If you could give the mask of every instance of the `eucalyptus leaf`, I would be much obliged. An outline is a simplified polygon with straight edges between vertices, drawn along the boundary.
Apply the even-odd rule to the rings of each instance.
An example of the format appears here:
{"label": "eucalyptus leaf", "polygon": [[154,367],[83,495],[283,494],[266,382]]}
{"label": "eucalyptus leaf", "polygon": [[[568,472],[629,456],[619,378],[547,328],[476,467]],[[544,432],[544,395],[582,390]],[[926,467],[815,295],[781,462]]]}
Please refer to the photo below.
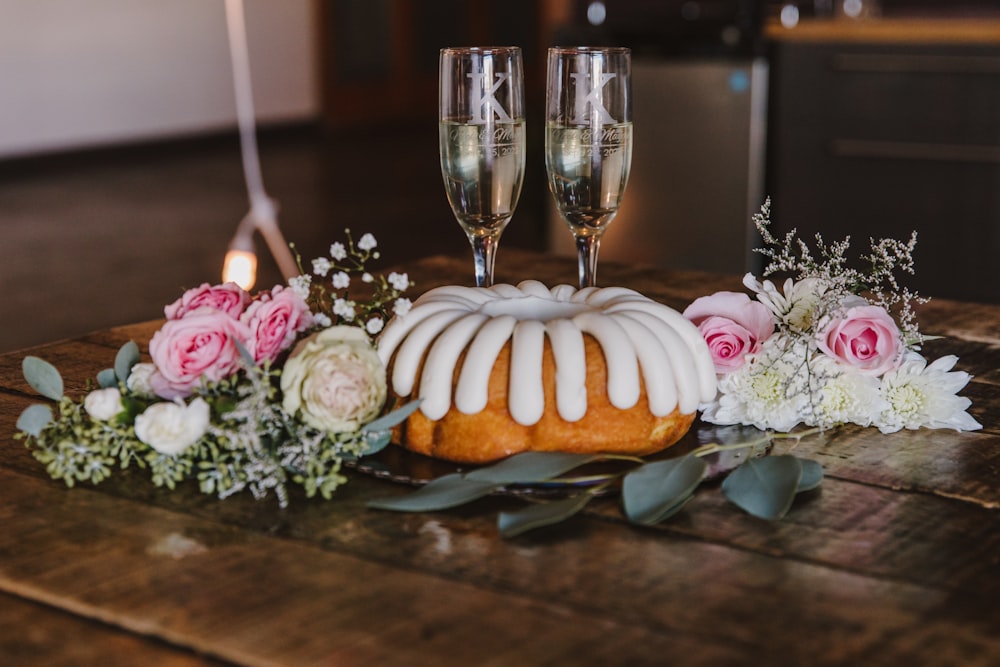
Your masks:
{"label": "eucalyptus leaf", "polygon": [[121,382],[126,382],[131,371],[132,367],[140,361],[140,355],[138,345],[133,341],[129,341],[120,348],[115,358],[114,369],[115,374]]}
{"label": "eucalyptus leaf", "polygon": [[822,466],[817,462],[812,460],[799,458],[802,469],[802,476],[799,482],[797,490],[799,492],[809,491],[819,487],[822,481],[824,474]]}
{"label": "eucalyptus leaf", "polygon": [[233,339],[233,342],[237,349],[240,356],[248,370],[257,368],[257,363],[253,356],[240,341]]}
{"label": "eucalyptus leaf", "polygon": [[116,387],[118,383],[118,377],[114,369],[108,368],[98,373],[97,378],[99,387],[103,389],[108,388]]}
{"label": "eucalyptus leaf", "polygon": [[361,429],[363,433],[369,433],[389,430],[394,426],[404,421],[419,408],[423,399],[418,399],[407,404],[367,424]]}
{"label": "eucalyptus leaf", "polygon": [[782,455],[749,460],[734,470],[723,482],[721,486],[723,494],[732,502],[749,513],[760,518],[771,520],[779,519],[787,513],[799,488],[799,483],[802,477],[802,465],[798,458],[788,455]]}
{"label": "eucalyptus leaf", "polygon": [[498,518],[498,527],[500,534],[504,537],[512,537],[533,529],[550,525],[560,522],[574,515],[583,509],[594,496],[589,493],[582,493],[557,500],[535,504],[514,512],[501,512]]}
{"label": "eucalyptus leaf", "polygon": [[33,356],[26,356],[22,363],[22,369],[25,379],[31,387],[43,396],[57,402],[62,398],[64,389],[62,378],[57,369],[50,363],[40,358]]}
{"label": "eucalyptus leaf", "polygon": [[31,435],[37,437],[41,432],[53,419],[53,412],[50,406],[39,404],[34,404],[25,409],[20,415],[16,425],[18,429]]}
{"label": "eucalyptus leaf", "polygon": [[369,456],[377,453],[383,450],[391,441],[391,432],[387,431],[365,433],[365,449],[359,454],[362,456]]}
{"label": "eucalyptus leaf", "polygon": [[535,483],[550,480],[580,466],[600,459],[601,455],[595,455],[549,452],[527,452],[509,457],[494,465],[477,469],[465,474],[469,480],[487,481],[500,485],[518,483]]}
{"label": "eucalyptus leaf", "polygon": [[627,474],[623,479],[622,496],[625,513],[631,522],[646,525],[655,524],[676,513],[690,497],[703,479],[708,466],[702,458],[688,455],[683,457],[648,463]]}
{"label": "eucalyptus leaf", "polygon": [[417,512],[441,510],[461,505],[483,497],[495,491],[499,485],[489,482],[470,480],[458,472],[438,478],[410,494],[403,496],[371,500],[367,503],[368,507],[387,510]]}

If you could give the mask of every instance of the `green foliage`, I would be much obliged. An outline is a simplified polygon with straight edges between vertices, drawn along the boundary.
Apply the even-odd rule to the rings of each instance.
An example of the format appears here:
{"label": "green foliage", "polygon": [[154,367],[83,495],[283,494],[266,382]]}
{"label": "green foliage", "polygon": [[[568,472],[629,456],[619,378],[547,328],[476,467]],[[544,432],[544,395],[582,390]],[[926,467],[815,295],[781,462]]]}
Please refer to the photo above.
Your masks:
{"label": "green foliage", "polygon": [[[367,504],[370,508],[409,512],[438,511],[466,504],[491,494],[527,485],[543,484],[547,487],[562,487],[568,494],[558,499],[534,503],[521,510],[499,513],[498,530],[503,537],[512,537],[528,531],[558,523],[580,512],[597,494],[621,482],[623,510],[628,521],[640,525],[654,525],[681,511],[704,480],[708,467],[702,457],[730,450],[747,449],[751,451],[773,438],[799,438],[814,431],[794,435],[765,433],[763,437],[744,443],[703,445],[688,455],[672,459],[649,462],[633,457],[609,455],[584,455],[550,452],[532,452],[515,455],[495,464],[468,472],[445,475],[407,495],[372,500]],[[737,467],[723,482],[722,489],[728,499],[749,513],[763,518],[779,519],[788,511],[797,493],[817,488],[823,478],[822,467],[817,463],[786,455],[749,459]],[[633,464],[631,470],[594,474],[578,477],[564,477],[568,472],[598,461],[628,462]]]}
{"label": "green foliage", "polygon": [[534,529],[558,523],[565,520],[581,511],[590,501],[594,496],[590,493],[581,493],[557,500],[530,505],[522,510],[511,512],[501,512],[498,518],[498,529],[502,537],[510,538]]}
{"label": "green foliage", "polygon": [[819,485],[822,475],[821,468],[817,474],[818,464],[809,461],[809,478],[804,480],[802,459],[789,455],[767,457],[759,460],[749,460],[731,473],[722,483],[722,491],[729,500],[749,513],[760,518],[771,520],[780,519],[788,512],[797,493],[815,488]]}
{"label": "green foliage", "polygon": [[680,511],[693,494],[703,479],[708,465],[700,458],[689,455],[680,458],[654,462],[641,466],[624,477],[622,489],[622,499],[625,512],[629,520],[635,523],[646,525],[658,523]]}
{"label": "green foliage", "polygon": [[59,401],[63,396],[64,387],[62,378],[57,369],[50,363],[34,356],[26,356],[21,364],[24,377],[28,384],[41,395],[54,401]]}
{"label": "green foliage", "polygon": [[125,383],[127,380],[132,368],[140,361],[140,355],[138,345],[133,341],[128,341],[119,350],[116,356],[114,364],[114,374],[120,382]]}

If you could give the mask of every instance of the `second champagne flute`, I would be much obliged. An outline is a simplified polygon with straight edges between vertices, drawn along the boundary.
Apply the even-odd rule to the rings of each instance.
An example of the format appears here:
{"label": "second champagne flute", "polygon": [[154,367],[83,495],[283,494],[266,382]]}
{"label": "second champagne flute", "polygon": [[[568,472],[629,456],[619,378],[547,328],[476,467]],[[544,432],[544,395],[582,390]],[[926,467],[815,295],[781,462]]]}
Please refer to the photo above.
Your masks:
{"label": "second champagne flute", "polygon": [[495,255],[501,234],[511,218],[519,198],[523,181],[525,160],[525,137],[523,71],[520,47],[443,48],[440,53],[439,91],[440,95],[439,134],[441,169],[449,202],[458,221],[465,231],[473,248],[476,285],[492,286]]}
{"label": "second champagne flute", "polygon": [[545,151],[549,188],[561,215],[575,237],[578,256],[580,287],[595,286],[597,261],[600,239],[620,206],[630,172],[632,141],[630,50],[626,48],[556,47],[548,50]]}

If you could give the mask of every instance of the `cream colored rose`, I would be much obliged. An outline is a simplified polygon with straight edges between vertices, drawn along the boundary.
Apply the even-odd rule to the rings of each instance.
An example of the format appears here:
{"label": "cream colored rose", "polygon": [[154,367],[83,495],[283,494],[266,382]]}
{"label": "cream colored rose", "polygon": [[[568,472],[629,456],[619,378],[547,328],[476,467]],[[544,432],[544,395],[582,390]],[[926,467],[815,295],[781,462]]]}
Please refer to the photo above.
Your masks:
{"label": "cream colored rose", "polygon": [[110,387],[92,391],[84,398],[84,407],[87,413],[94,419],[100,421],[108,421],[114,418],[124,410],[119,389],[114,387]]}
{"label": "cream colored rose", "polygon": [[196,398],[186,405],[179,399],[175,402],[161,402],[151,405],[135,419],[135,430],[137,438],[162,454],[175,456],[196,443],[207,431],[210,418],[209,404],[200,398]]}
{"label": "cream colored rose", "polygon": [[310,426],[329,433],[353,432],[379,415],[386,397],[386,370],[362,328],[351,326],[336,326],[324,330],[300,342],[285,364],[281,377],[284,410],[290,414],[297,415]]}

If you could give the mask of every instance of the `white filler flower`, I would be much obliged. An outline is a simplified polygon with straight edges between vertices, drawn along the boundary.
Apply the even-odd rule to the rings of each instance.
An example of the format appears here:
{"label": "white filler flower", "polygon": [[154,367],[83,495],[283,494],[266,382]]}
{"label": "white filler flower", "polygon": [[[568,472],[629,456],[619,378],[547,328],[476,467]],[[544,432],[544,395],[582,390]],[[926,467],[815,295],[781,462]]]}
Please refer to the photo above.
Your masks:
{"label": "white filler flower", "polygon": [[135,430],[137,438],[162,454],[175,456],[196,443],[207,431],[210,419],[210,407],[202,398],[196,398],[186,405],[181,401],[156,403],[147,408],[144,412],[136,417]]}

